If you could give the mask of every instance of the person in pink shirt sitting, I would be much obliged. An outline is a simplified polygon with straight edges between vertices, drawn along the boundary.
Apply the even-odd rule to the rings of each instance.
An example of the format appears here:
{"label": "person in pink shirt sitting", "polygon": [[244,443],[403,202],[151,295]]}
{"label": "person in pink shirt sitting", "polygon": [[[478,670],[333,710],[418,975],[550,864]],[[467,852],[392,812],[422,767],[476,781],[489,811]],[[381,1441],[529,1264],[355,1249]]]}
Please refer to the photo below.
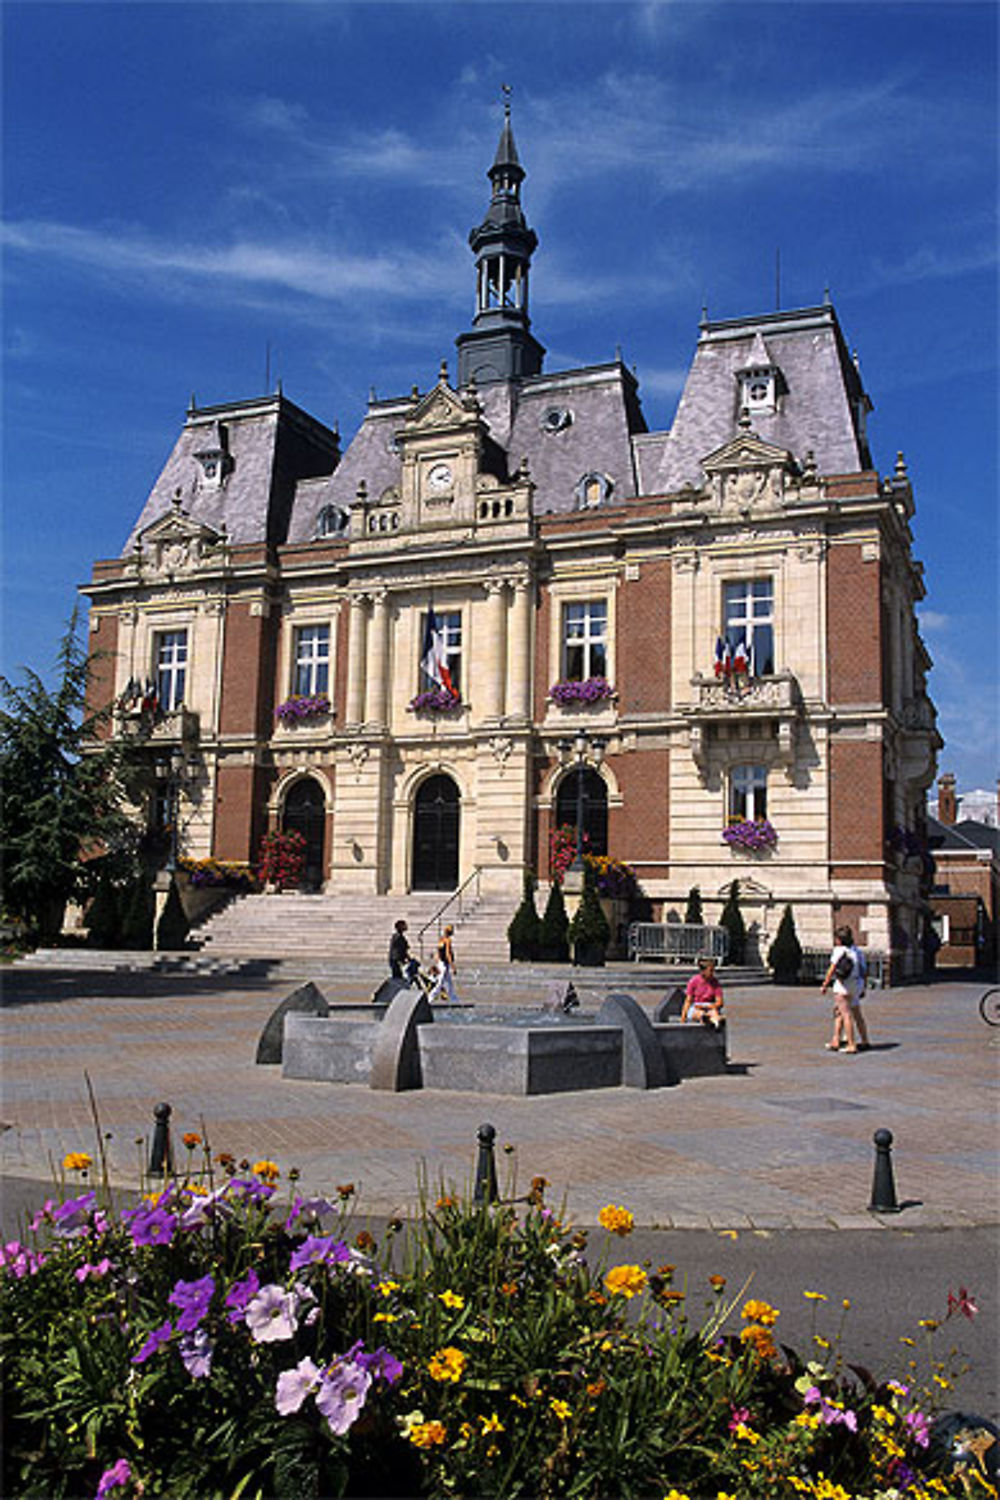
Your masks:
{"label": "person in pink shirt sitting", "polygon": [[691,1019],[719,1028],[722,1024],[724,1003],[722,987],[715,974],[715,959],[704,957],[698,960],[698,972],[688,982],[680,1018],[682,1022],[687,1021],[690,1012]]}

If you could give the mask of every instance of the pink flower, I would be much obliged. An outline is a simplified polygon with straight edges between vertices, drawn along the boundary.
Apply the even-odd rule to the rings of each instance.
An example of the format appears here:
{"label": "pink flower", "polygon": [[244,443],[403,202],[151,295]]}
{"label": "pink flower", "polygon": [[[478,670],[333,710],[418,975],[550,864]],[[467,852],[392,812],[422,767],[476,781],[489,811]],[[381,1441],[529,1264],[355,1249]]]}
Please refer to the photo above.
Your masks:
{"label": "pink flower", "polygon": [[104,1500],[126,1485],[131,1477],[131,1468],[126,1458],[121,1458],[101,1475],[95,1496],[95,1500]]}
{"label": "pink flower", "polygon": [[971,1319],[978,1314],[978,1306],[971,1295],[963,1285],[956,1295],[949,1290],[948,1297],[948,1317],[957,1312]]}
{"label": "pink flower", "polygon": [[111,1264],[110,1260],[106,1257],[95,1264],[85,1263],[76,1269],[74,1273],[76,1279],[81,1283],[89,1277],[100,1280],[110,1270]]}
{"label": "pink flower", "polygon": [[905,1414],[903,1420],[914,1443],[919,1447],[928,1448],[930,1441],[930,1423],[928,1417],[918,1409]]}
{"label": "pink flower", "polygon": [[727,1427],[730,1432],[735,1431],[737,1427],[746,1425],[750,1419],[750,1413],[748,1408],[744,1407],[733,1407],[731,1410],[731,1417]]}

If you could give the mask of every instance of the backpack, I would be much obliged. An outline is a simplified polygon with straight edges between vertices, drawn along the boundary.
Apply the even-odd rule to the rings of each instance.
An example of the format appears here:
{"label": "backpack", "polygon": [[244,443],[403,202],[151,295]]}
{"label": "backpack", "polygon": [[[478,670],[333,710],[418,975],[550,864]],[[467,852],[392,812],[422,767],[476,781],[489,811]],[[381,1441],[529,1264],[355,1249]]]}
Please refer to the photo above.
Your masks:
{"label": "backpack", "polygon": [[854,969],[854,962],[853,958],[849,952],[844,951],[837,960],[834,966],[834,976],[842,981],[848,979],[851,975]]}

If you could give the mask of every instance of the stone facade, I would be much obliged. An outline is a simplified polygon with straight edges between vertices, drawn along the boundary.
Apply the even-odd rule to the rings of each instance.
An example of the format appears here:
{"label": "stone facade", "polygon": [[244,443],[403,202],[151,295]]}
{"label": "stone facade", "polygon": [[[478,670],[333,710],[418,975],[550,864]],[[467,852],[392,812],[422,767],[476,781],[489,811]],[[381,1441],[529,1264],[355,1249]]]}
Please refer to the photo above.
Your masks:
{"label": "stone facade", "polygon": [[[682,914],[690,887],[699,886],[711,922],[737,879],[747,922],[763,953],[788,902],[804,946],[825,946],[837,921],[852,920],[862,940],[913,973],[922,962],[926,883],[892,842],[898,830],[919,839],[939,743],[914,608],[924,589],[911,549],[912,492],[902,459],[885,479],[873,468],[864,427],[869,404],[831,306],[704,324],[673,428],[647,432],[634,376],[619,362],[547,375],[527,320],[527,281],[534,238],[520,211],[520,170],[508,119],[491,175],[495,194],[477,245],[477,324],[459,340],[463,384],[443,367],[431,389],[371,405],[342,457],[338,437],[280,395],[188,413],[183,431],[119,559],[96,563],[89,592],[93,643],[113,654],[117,732],[143,736],[151,754],[181,745],[194,771],[180,788],[183,853],[250,861],[266,827],[307,828],[314,880],[330,891],[404,892],[423,885],[452,889],[478,870],[484,887],[515,904],[525,866],[548,874],[549,836],[585,783],[593,843],[633,866],[658,915]],[[413,703],[429,684],[420,666],[428,613],[443,626],[456,701],[443,709]],[[732,846],[721,835],[732,822],[767,818],[777,841],[756,850]],[[749,653],[741,671],[716,673],[717,644]],[[293,697],[317,699],[311,716],[277,718],[277,707]]]}

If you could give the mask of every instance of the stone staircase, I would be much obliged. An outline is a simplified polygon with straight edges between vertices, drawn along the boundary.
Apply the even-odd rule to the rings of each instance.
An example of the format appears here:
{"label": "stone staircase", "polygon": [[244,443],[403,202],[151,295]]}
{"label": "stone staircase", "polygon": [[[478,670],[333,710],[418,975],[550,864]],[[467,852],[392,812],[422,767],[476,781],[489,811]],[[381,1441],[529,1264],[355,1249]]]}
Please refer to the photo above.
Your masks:
{"label": "stone staircase", "polygon": [[[394,922],[401,917],[407,921],[412,950],[419,955],[418,934],[443,906],[447,893],[419,892],[404,896],[288,894],[256,894],[239,897],[210,919],[193,935],[201,953],[214,958],[275,959],[303,962],[329,960],[385,964]],[[509,958],[506,931],[513,912],[507,902],[463,897],[461,912],[451,908],[442,919],[454,925],[457,965],[506,963]],[[431,962],[439,929],[430,926],[423,938],[423,961]]]}

